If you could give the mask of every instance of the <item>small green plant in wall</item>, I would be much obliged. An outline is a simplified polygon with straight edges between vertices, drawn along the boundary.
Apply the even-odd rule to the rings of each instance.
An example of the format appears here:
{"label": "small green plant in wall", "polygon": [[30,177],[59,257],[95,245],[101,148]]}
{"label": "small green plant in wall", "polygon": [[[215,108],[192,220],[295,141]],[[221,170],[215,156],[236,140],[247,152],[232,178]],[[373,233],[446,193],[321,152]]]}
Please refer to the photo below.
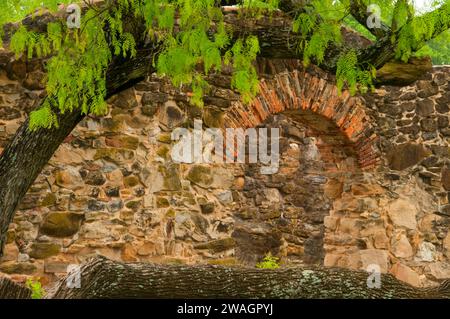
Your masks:
{"label": "small green plant in wall", "polygon": [[274,256],[273,257],[270,252],[266,254],[262,262],[256,264],[256,267],[262,269],[276,269],[280,267],[279,260],[279,258]]}
{"label": "small green plant in wall", "polygon": [[45,294],[45,291],[40,281],[39,282],[39,278],[35,279],[36,278],[28,278],[26,282],[26,287],[30,289],[32,293],[31,296],[32,299],[42,299]]}

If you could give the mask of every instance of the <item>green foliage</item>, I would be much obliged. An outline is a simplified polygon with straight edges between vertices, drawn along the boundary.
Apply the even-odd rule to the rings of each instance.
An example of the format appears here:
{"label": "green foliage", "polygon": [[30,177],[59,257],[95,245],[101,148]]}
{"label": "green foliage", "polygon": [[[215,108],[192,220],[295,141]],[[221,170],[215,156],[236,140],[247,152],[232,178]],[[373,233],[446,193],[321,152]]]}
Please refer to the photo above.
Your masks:
{"label": "green foliage", "polygon": [[[250,102],[257,93],[259,85],[256,71],[253,64],[259,51],[258,38],[251,36],[238,39],[231,48],[227,49],[230,43],[230,37],[225,27],[222,13],[214,0],[182,0],[171,2],[165,6],[158,2],[159,6],[153,8],[145,7],[151,13],[146,16],[148,26],[155,25],[155,15],[173,17],[173,6],[180,13],[179,26],[180,30],[175,37],[171,34],[172,24],[167,22],[171,19],[164,18],[164,23],[161,23],[161,19],[156,19],[159,32],[165,31],[164,50],[160,55],[157,62],[157,69],[159,74],[169,76],[175,86],[179,86],[183,84],[191,85],[193,92],[191,103],[197,106],[203,106],[202,96],[208,89],[208,85],[199,72],[197,66],[202,64],[203,68],[202,73],[206,75],[211,72],[221,72],[223,64],[231,64],[233,68],[232,85],[241,95],[244,102]],[[275,9],[278,4],[278,0],[251,0],[244,1],[242,5],[248,9],[271,11]],[[215,34],[211,38],[211,22],[215,23]],[[171,12],[166,14],[167,9]]]}
{"label": "green foliage", "polygon": [[30,289],[32,293],[31,296],[32,299],[42,299],[45,294],[45,290],[43,289],[42,285],[38,279],[37,280],[30,278],[28,278],[26,282],[26,287]]}
{"label": "green foliage", "polygon": [[368,29],[361,25],[355,18],[351,16],[346,16],[348,17],[344,18],[343,22],[345,26],[360,34],[368,39],[372,41],[376,41],[376,37],[371,33],[368,30]]}
{"label": "green foliage", "polygon": [[407,2],[407,0],[398,0],[395,4],[392,15],[391,29],[395,32],[403,26],[408,22],[409,22],[414,15],[414,9],[413,5]]}
{"label": "green foliage", "polygon": [[431,56],[433,64],[438,65],[450,65],[450,30],[447,30],[435,38],[427,42],[427,45],[426,45],[413,55],[420,57],[425,56]]}
{"label": "green foliage", "polygon": [[341,91],[345,83],[348,87],[351,94],[355,94],[358,89],[362,92],[366,92],[369,88],[373,88],[372,79],[376,76],[376,71],[373,67],[368,70],[362,70],[358,65],[358,59],[355,50],[351,50],[340,55],[337,64],[337,70],[336,74],[337,84],[338,90]]}
{"label": "green foliage", "polygon": [[396,53],[396,58],[406,62],[415,52],[421,45],[433,38],[435,30],[439,25],[445,25],[449,23],[450,19],[450,1],[448,0],[442,6],[444,10],[434,11],[430,12],[414,18],[401,28],[397,39],[393,38],[393,41],[397,40]]}
{"label": "green foliage", "polygon": [[[434,5],[445,9],[422,14],[416,13],[414,8],[408,0],[361,0],[365,5],[376,4],[381,8],[381,21],[390,26],[394,33],[392,40],[395,45],[396,58],[406,61],[413,55],[431,55],[434,63],[448,63],[450,54],[449,45],[449,38],[444,36],[431,41],[423,49],[416,53],[417,49],[434,37],[436,28],[442,25],[448,25],[450,20],[449,0],[438,0]],[[340,28],[342,24],[350,27],[373,41],[377,40],[369,31],[366,26],[361,24],[348,14],[349,1],[313,0],[306,6],[305,11],[300,13],[293,22],[293,31],[299,33],[298,49],[303,55],[303,61],[305,65],[313,62],[319,65],[326,63],[324,53],[331,45],[340,47],[342,42]],[[364,92],[373,87],[372,83],[376,73],[372,65],[359,61],[355,51],[342,48],[341,46],[340,51],[345,51],[338,58],[336,75],[339,91],[347,84],[351,93]]]}
{"label": "green foliage", "polygon": [[[298,50],[303,53],[303,64],[308,65],[313,61],[319,65],[324,62],[324,54],[329,45],[334,44],[340,44],[342,40],[340,29],[342,20],[345,16],[343,9],[343,4],[340,2],[334,2],[330,0],[314,0],[305,8],[306,12],[299,13],[293,23],[293,31],[301,35],[298,45]],[[320,19],[318,18],[320,14]]]}
{"label": "green foliage", "polygon": [[[242,36],[230,49],[230,36],[225,27],[222,11],[215,0],[117,0],[113,2],[106,2],[103,8],[88,8],[83,14],[80,29],[68,29],[64,20],[48,24],[47,33],[38,33],[23,26],[19,27],[12,37],[10,46],[17,56],[24,54],[29,58],[51,56],[46,65],[48,73],[46,87],[47,97],[41,108],[30,114],[30,129],[49,128],[58,125],[56,114],[79,109],[81,113],[106,114],[107,106],[104,100],[106,93],[106,69],[114,56],[134,57],[137,53],[135,36],[125,31],[124,16],[131,13],[138,19],[145,19],[147,27],[146,35],[162,42],[163,49],[155,63],[158,73],[169,77],[175,86],[186,85],[192,87],[191,104],[198,106],[203,106],[203,96],[208,90],[208,85],[204,78],[208,73],[221,71],[224,60],[233,67],[232,86],[242,94],[242,100],[249,103],[258,91],[258,79],[253,63],[259,50],[258,38]],[[7,22],[19,21],[37,9],[58,10],[58,4],[72,3],[74,1],[38,0],[29,0],[23,1],[7,0],[0,5],[0,26]],[[246,0],[241,3],[245,8],[263,13],[275,10],[279,0]],[[177,34],[172,32],[177,18]]]}
{"label": "green foliage", "polygon": [[59,126],[57,118],[55,113],[51,109],[48,100],[44,102],[43,106],[36,110],[32,111],[30,115],[29,128],[31,130],[35,130],[42,127],[48,129],[53,127],[57,127]]}
{"label": "green foliage", "polygon": [[270,251],[269,253],[265,255],[262,262],[256,264],[256,267],[262,269],[276,269],[280,267],[279,262],[279,258],[271,255]]}
{"label": "green foliage", "polygon": [[342,40],[340,29],[340,26],[334,23],[321,23],[314,32],[309,41],[305,45],[303,56],[304,64],[307,65],[311,62],[311,58],[315,60],[317,64],[321,65],[324,61],[324,55],[327,48],[331,43],[335,44],[341,42]]}
{"label": "green foliage", "polygon": [[235,71],[232,77],[232,87],[241,92],[244,103],[248,103],[258,93],[259,83],[256,71],[252,64],[260,50],[258,39],[253,36],[249,36],[245,41],[240,39],[235,42],[232,48],[225,57],[225,63],[228,63],[231,58],[233,62],[232,64]]}
{"label": "green foliage", "polygon": [[279,4],[279,0],[244,0],[242,4],[243,8],[259,9],[268,10],[275,10],[277,9]]}
{"label": "green foliage", "polygon": [[[254,62],[260,49],[258,38],[247,34],[239,34],[231,46],[231,32],[226,28],[220,2],[213,0],[122,0],[106,1],[98,7],[87,7],[83,12],[80,29],[68,29],[64,19],[54,21],[48,24],[46,32],[28,29],[20,21],[29,14],[38,15],[47,10],[56,11],[61,4],[77,3],[81,5],[85,1],[63,0],[1,0],[0,5],[0,31],[6,22],[20,22],[11,38],[10,47],[17,56],[24,55],[28,58],[36,57],[50,57],[46,65],[47,72],[46,97],[42,106],[30,114],[30,129],[58,127],[57,114],[78,109],[83,114],[101,115],[107,113],[106,94],[106,69],[114,57],[133,57],[137,54],[136,41],[147,37],[162,43],[162,49],[156,61],[151,61],[160,75],[168,76],[176,87],[183,85],[191,88],[190,103],[202,107],[204,94],[208,91],[207,75],[212,72],[220,72],[225,64],[232,67],[232,87],[240,93],[244,102],[250,102],[258,92],[259,84]],[[406,0],[360,0],[367,4],[378,4],[382,9],[382,21],[399,31],[394,40],[396,55],[399,59],[406,60],[413,55],[433,54],[435,62],[449,63],[448,33],[440,42],[430,41],[425,48],[416,53],[418,48],[435,36],[434,30],[442,24],[447,25],[450,19],[449,0],[437,0],[437,5],[443,5],[446,10],[418,15]],[[350,0],[310,0],[294,19],[293,31],[299,35],[298,50],[302,55],[304,64],[315,63],[320,65],[328,62],[324,52],[331,46],[342,46],[340,27],[345,24],[373,39],[366,29],[348,14]],[[373,67],[358,60],[356,52],[348,49],[338,57],[337,76],[339,90],[346,84],[353,95],[359,90],[363,92],[372,86]],[[241,19],[252,18],[270,15],[278,6],[280,0],[243,0],[238,3],[242,7]],[[130,16],[146,22],[145,34],[132,34],[126,31]]]}

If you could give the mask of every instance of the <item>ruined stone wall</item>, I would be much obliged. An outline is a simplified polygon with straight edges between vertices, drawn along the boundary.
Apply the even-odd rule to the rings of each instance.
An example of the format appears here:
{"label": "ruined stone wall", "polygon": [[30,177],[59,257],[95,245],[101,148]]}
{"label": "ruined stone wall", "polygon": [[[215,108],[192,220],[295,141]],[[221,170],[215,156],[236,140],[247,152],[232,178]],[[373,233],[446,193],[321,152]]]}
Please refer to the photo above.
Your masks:
{"label": "ruined stone wall", "polygon": [[[230,89],[229,71],[210,76],[211,89],[202,109],[189,106],[189,88],[175,89],[165,80],[153,76],[109,100],[110,110],[106,117],[86,117],[63,143],[25,197],[9,230],[5,256],[0,259],[0,271],[22,281],[29,275],[40,276],[47,285],[66,272],[68,264],[79,264],[92,255],[101,254],[117,260],[167,263],[256,264],[268,251],[279,256],[285,265],[307,263],[363,269],[373,263],[414,285],[431,285],[450,275],[447,197],[449,173],[446,168],[449,151],[446,135],[448,117],[449,68],[436,68],[423,80],[405,88],[383,87],[365,97],[351,97],[345,92],[339,95],[330,76],[316,69],[302,70],[296,61],[259,61],[258,68],[263,79],[260,97],[249,105],[240,104],[238,94]],[[260,174],[260,164],[176,164],[169,155],[174,145],[170,135],[175,127],[191,127],[195,118],[201,118],[206,127],[279,127],[281,159],[278,172],[271,175]],[[0,152],[30,110],[40,102],[43,74],[38,63],[23,63],[3,51],[0,60],[1,74],[0,97]]]}

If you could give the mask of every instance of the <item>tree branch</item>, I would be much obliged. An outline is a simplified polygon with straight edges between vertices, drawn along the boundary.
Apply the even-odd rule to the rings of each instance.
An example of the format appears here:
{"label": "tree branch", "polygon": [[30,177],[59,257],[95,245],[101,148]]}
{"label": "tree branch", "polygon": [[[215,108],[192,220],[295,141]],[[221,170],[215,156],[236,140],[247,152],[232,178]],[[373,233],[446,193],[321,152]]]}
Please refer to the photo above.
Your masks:
{"label": "tree branch", "polygon": [[[46,298],[177,298],[181,299],[192,298],[345,298],[450,298],[450,281],[446,281],[438,287],[432,288],[416,288],[400,281],[391,275],[381,275],[380,288],[369,288],[367,284],[369,274],[365,272],[338,268],[313,267],[295,268],[282,268],[274,270],[237,267],[229,268],[217,266],[174,266],[143,263],[123,263],[110,260],[104,257],[97,257],[82,265],[79,276],[69,275],[61,280],[49,293]],[[81,279],[81,289],[68,288],[67,281],[77,277]]]}
{"label": "tree branch", "polygon": [[367,20],[371,13],[368,13],[368,7],[363,0],[350,0],[350,14],[363,26],[370,32],[378,38],[381,38],[389,34],[391,30],[390,27],[380,20],[380,28],[368,28]]}
{"label": "tree branch", "polygon": [[[398,36],[404,28],[410,27],[413,22],[411,20],[393,34],[387,35],[377,41],[369,47],[358,52],[359,61],[372,64],[375,68],[379,69],[389,61],[395,58],[395,50],[398,44]],[[437,24],[432,33],[427,38],[420,42],[415,44],[412,50],[416,51],[423,47],[427,41],[432,39],[450,28],[450,19],[441,23]],[[444,16],[450,12],[450,4],[443,4],[442,6],[435,10],[415,18],[418,19],[430,20],[433,15],[440,15]],[[393,37],[395,41],[392,40]]]}
{"label": "tree branch", "polygon": [[22,285],[16,283],[9,279],[5,277],[0,277],[0,299],[30,299],[31,297],[31,290]]}

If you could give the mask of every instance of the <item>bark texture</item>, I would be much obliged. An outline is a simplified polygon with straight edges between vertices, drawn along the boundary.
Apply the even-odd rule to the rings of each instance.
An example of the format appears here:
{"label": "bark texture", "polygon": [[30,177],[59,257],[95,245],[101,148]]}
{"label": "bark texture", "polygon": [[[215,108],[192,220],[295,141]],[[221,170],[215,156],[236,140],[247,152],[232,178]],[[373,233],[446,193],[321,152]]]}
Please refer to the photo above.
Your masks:
{"label": "bark texture", "polygon": [[23,286],[16,283],[5,277],[1,277],[3,278],[0,278],[0,299],[30,299],[31,297],[31,290]]}
{"label": "bark texture", "polygon": [[311,267],[305,268],[288,268],[274,270],[236,267],[228,268],[217,266],[172,266],[141,263],[120,263],[101,257],[90,260],[80,268],[81,288],[67,288],[67,278],[62,279],[47,296],[47,298],[192,298],[329,298],[450,298],[450,281],[445,281],[439,287],[426,289],[416,288],[399,281],[391,275],[381,275],[381,288],[368,288],[367,281],[369,274],[362,271],[353,271],[348,269]]}

